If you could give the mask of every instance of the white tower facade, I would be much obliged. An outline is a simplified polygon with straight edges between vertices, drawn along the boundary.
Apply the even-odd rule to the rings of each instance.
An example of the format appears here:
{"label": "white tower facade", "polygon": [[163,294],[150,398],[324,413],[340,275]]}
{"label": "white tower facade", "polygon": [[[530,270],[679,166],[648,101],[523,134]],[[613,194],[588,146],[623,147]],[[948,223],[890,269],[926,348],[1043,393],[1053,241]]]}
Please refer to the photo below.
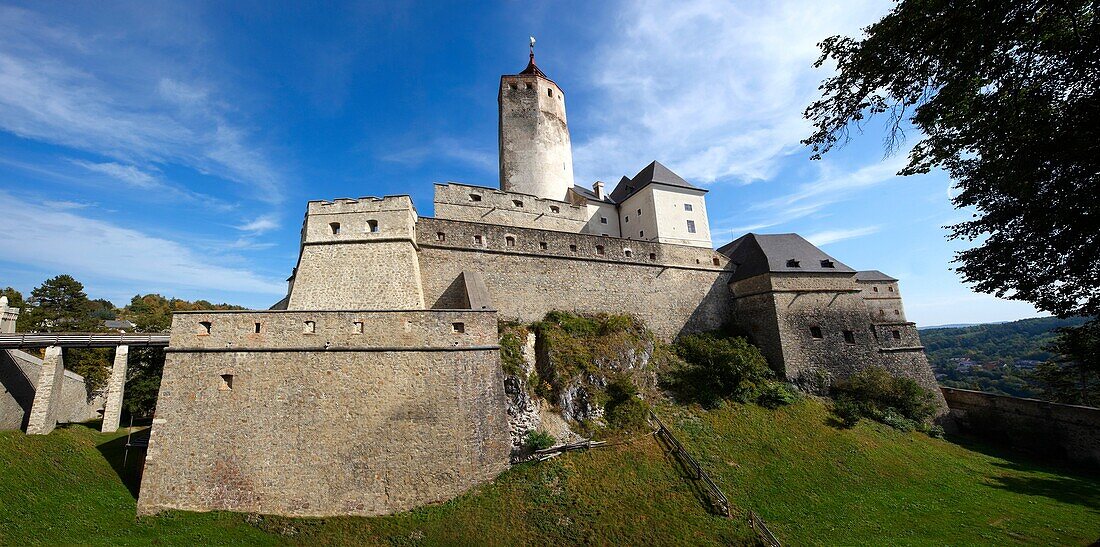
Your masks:
{"label": "white tower facade", "polygon": [[548,199],[563,200],[574,184],[570,137],[567,122],[564,96],[559,87],[535,66],[533,51],[527,68],[518,74],[502,76],[498,95],[499,113],[499,142],[500,186],[503,191],[529,194]]}

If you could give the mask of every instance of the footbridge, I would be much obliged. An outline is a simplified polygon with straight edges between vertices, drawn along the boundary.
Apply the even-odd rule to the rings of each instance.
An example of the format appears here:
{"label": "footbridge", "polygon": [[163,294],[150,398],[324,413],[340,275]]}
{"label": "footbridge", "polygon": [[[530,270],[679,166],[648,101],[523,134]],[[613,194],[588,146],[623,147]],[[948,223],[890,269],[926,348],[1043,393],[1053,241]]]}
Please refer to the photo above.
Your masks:
{"label": "footbridge", "polygon": [[[101,431],[113,432],[118,429],[127,374],[129,347],[166,347],[169,342],[169,333],[113,333],[71,332],[49,333],[14,333],[14,321],[5,321],[6,333],[0,333],[0,350],[45,349],[42,365],[35,388],[33,402],[27,422],[26,434],[47,434],[56,427],[64,375],[63,348],[115,348],[111,373],[108,382]],[[11,308],[6,308],[6,302],[2,302],[5,314],[10,315]]]}

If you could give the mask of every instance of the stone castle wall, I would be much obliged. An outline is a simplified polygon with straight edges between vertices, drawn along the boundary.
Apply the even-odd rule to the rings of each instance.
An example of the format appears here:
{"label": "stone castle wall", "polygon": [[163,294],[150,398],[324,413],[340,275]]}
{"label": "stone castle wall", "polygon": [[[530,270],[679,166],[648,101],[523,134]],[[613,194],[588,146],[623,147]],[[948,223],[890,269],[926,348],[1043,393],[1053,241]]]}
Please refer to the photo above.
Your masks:
{"label": "stone castle wall", "polygon": [[1100,408],[1058,404],[1039,400],[1013,397],[975,391],[943,387],[942,391],[952,415],[962,432],[982,437],[1003,445],[1042,455],[1063,458],[1096,469],[1100,464]]}
{"label": "stone castle wall", "polygon": [[510,445],[497,340],[497,317],[492,311],[426,311],[177,312],[174,319],[138,506],[142,514],[168,509],[241,511],[300,516],[386,514],[452,498],[506,469]]}
{"label": "stone castle wall", "polygon": [[669,340],[681,333],[716,329],[730,319],[728,258],[710,249],[627,240],[617,238],[453,221],[435,218],[420,218],[416,229],[426,305],[435,309],[459,306],[460,273],[467,270],[481,272],[493,304],[503,318],[527,322],[540,320],[548,311],[563,310],[592,313],[628,313],[642,320],[658,335]]}
{"label": "stone castle wall", "polygon": [[564,201],[545,199],[530,195],[454,183],[435,185],[434,212],[437,218],[559,231],[580,232],[585,226],[588,219],[588,207],[568,204]]}
{"label": "stone castle wall", "polygon": [[287,308],[292,310],[319,309],[424,309],[424,304],[415,246],[416,214],[408,195],[382,198],[343,199],[332,202],[309,202],[303,231],[301,252]]}

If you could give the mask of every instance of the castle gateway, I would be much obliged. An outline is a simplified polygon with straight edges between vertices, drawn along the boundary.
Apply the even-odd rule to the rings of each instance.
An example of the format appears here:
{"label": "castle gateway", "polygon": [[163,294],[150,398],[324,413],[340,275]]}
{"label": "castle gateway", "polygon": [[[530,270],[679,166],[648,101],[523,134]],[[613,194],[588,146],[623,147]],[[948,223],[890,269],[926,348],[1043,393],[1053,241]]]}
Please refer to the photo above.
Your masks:
{"label": "castle gateway", "polygon": [[166,509],[243,511],[298,516],[385,514],[451,498],[505,470],[511,446],[497,336],[497,320],[536,321],[552,310],[631,314],[667,340],[683,333],[711,330],[731,321],[749,331],[774,368],[792,382],[824,373],[841,378],[873,364],[913,378],[939,396],[914,325],[906,320],[896,279],[876,271],[856,272],[795,234],[748,234],[713,250],[704,191],[655,161],[608,190],[600,180],[587,187],[575,186],[564,92],[535,65],[533,52],[526,69],[501,77],[499,90],[499,188],[453,183],[435,185],[434,217],[420,217],[408,195],[311,201],[306,210],[298,262],[288,282],[288,295],[268,311],[176,313],[137,508],[142,514]]}

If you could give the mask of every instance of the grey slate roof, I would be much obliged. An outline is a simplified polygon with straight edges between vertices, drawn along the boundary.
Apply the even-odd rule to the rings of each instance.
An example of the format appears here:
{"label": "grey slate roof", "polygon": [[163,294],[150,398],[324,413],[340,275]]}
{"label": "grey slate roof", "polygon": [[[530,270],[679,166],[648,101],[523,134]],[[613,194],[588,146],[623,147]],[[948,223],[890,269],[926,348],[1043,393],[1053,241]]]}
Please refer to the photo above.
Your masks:
{"label": "grey slate roof", "polygon": [[880,271],[876,270],[868,270],[866,271],[858,271],[855,276],[856,281],[868,281],[891,282],[897,282],[897,279],[887,275]]}
{"label": "grey slate roof", "polygon": [[740,280],[766,273],[837,273],[854,274],[855,270],[830,256],[797,234],[757,234],[749,233],[718,249],[720,253],[725,254],[735,266],[733,280]]}
{"label": "grey slate roof", "polygon": [[621,203],[648,185],[654,183],[706,192],[707,190],[694,186],[657,161],[653,161],[631,179],[623,177],[615,188],[610,194],[611,202]]}
{"label": "grey slate roof", "polygon": [[575,193],[591,201],[594,201],[608,203],[613,203],[607,194],[605,194],[603,199],[597,198],[594,192],[590,189],[578,185],[574,185],[573,190]]}

